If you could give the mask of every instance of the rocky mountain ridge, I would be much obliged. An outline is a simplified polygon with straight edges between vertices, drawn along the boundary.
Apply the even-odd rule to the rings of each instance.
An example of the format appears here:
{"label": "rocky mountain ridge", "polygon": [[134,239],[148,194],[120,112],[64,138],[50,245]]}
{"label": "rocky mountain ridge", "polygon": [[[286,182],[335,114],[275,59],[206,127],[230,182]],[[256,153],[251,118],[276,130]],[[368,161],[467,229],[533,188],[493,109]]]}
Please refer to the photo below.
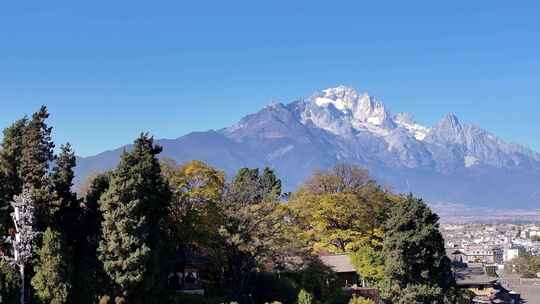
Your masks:
{"label": "rocky mountain ridge", "polygon": [[[344,86],[339,86],[317,92],[306,98],[294,101],[288,104],[274,103],[253,114],[248,115],[232,126],[219,130],[193,133],[171,140],[158,140],[164,148],[163,155],[181,162],[193,159],[201,159],[230,173],[243,166],[258,167],[269,166],[275,168],[289,190],[294,190],[313,170],[324,169],[340,162],[357,164],[368,168],[376,179],[400,192],[413,192],[433,202],[459,203],[474,206],[505,206],[535,207],[540,201],[540,154],[522,146],[505,142],[496,136],[475,125],[461,122],[454,114],[449,114],[432,127],[424,126],[415,122],[411,114],[405,113],[393,115],[380,99]],[[79,159],[78,175],[80,179],[91,171],[102,171],[115,165],[122,148],[92,157]]]}

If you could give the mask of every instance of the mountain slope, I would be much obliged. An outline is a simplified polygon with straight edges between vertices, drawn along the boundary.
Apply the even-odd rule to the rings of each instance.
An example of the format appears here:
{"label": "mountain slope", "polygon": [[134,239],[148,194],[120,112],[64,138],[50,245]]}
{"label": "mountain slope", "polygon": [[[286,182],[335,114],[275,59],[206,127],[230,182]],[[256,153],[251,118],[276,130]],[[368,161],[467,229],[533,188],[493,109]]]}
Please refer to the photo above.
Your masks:
{"label": "mountain slope", "polygon": [[[431,128],[416,123],[411,114],[404,113],[393,115],[379,99],[345,86],[339,86],[314,93],[309,97],[286,104],[273,104],[256,113],[246,116],[233,126],[215,131],[191,133],[178,139],[157,141],[164,147],[163,155],[182,162],[192,159],[201,159],[230,173],[244,166],[256,167],[269,166],[275,168],[289,190],[293,190],[314,170],[327,168],[339,162],[351,163],[367,167],[379,181],[401,192],[413,192],[433,202],[463,203],[471,206],[514,207],[536,207],[540,201],[540,154],[518,145],[507,143],[477,126],[463,123],[454,114],[449,114]],[[102,171],[115,165],[123,148],[79,160],[77,174],[79,181],[91,171]]]}

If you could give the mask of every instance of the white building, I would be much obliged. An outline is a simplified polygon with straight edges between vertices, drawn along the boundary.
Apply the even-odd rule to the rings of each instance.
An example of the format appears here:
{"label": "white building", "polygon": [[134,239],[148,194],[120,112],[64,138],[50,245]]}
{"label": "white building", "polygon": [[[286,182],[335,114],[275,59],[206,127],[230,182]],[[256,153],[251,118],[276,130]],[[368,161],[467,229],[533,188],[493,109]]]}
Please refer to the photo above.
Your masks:
{"label": "white building", "polygon": [[505,248],[504,251],[503,256],[503,260],[504,262],[508,262],[518,257],[523,256],[525,252],[524,248],[512,246],[513,247]]}
{"label": "white building", "polygon": [[463,262],[468,263],[484,263],[491,264],[495,263],[495,254],[493,248],[486,246],[476,245],[468,246],[462,249],[463,255]]}

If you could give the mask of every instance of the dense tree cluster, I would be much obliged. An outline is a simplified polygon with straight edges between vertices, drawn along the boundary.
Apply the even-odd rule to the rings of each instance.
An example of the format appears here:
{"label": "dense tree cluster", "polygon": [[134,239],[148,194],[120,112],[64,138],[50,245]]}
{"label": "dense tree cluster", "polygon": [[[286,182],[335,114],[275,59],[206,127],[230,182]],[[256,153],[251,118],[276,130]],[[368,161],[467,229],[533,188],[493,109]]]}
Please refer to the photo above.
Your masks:
{"label": "dense tree cluster", "polygon": [[[45,123],[50,114],[43,107],[29,118],[24,117],[5,129],[0,158],[0,294],[3,303],[19,303],[21,289],[24,301],[34,303],[190,303],[189,297],[175,294],[173,289],[185,283],[183,277],[177,278],[173,272],[183,273],[193,257],[201,258],[200,275],[210,297],[245,304],[255,304],[276,301],[287,303],[369,303],[372,301],[343,294],[335,273],[319,259],[319,254],[348,253],[366,285],[379,288],[387,303],[459,303],[461,295],[456,289],[437,224],[438,218],[417,198],[393,194],[373,181],[366,170],[355,166],[339,165],[326,171],[316,172],[297,192],[284,194],[280,180],[271,169],[243,168],[229,178],[221,171],[197,160],[181,164],[166,158],[159,159],[161,149],[148,134],[141,134],[129,150],[124,151],[117,167],[111,171],[92,174],[75,193],[73,184],[76,161],[75,153],[69,144],[61,145],[55,154],[51,128]],[[15,207],[24,206],[33,220],[16,229],[12,216]],[[29,234],[23,260],[14,235]]]}

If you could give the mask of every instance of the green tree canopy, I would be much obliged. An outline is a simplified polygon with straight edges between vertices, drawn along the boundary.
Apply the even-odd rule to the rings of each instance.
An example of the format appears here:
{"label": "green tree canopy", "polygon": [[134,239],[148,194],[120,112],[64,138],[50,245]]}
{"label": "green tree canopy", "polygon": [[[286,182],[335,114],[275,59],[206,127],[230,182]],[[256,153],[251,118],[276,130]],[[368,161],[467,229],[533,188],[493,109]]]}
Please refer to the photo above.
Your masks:
{"label": "green tree canopy", "polygon": [[212,234],[217,234],[220,223],[218,202],[222,199],[225,185],[225,173],[215,169],[201,161],[191,161],[181,166],[173,167],[170,165],[161,165],[166,166],[163,171],[168,172],[166,176],[173,194],[173,202],[171,203],[169,217],[169,226],[176,242],[177,249],[193,246],[198,246],[194,243],[207,243]]}
{"label": "green tree canopy", "polygon": [[247,204],[260,202],[264,200],[277,200],[282,196],[281,181],[276,176],[274,171],[269,168],[265,168],[262,175],[260,173],[258,168],[251,169],[249,168],[241,168],[237,173],[233,181],[229,187],[229,196],[234,196],[235,200]]}
{"label": "green tree canopy", "polygon": [[99,208],[99,201],[101,197],[108,189],[110,185],[110,180],[113,172],[106,172],[104,173],[95,173],[90,176],[86,179],[84,188],[81,190],[81,194],[84,198],[84,204],[86,208],[94,212],[98,212]]}
{"label": "green tree canopy", "polygon": [[74,285],[73,300],[74,303],[96,303],[99,298],[103,295],[111,292],[112,285],[108,276],[105,274],[102,263],[98,259],[97,249],[100,239],[101,224],[103,217],[99,207],[99,200],[102,194],[106,192],[109,187],[110,179],[110,172],[95,175],[89,176],[84,193],[84,204],[79,216],[80,221],[77,234],[79,239],[75,251],[75,267],[73,285]]}
{"label": "green tree canopy", "polygon": [[7,233],[7,229],[12,228],[13,224],[10,218],[10,214],[12,211],[10,204],[14,196],[20,194],[22,190],[21,164],[23,141],[23,135],[28,121],[26,117],[17,121],[3,131],[3,139],[0,152],[0,233],[4,234]]}
{"label": "green tree canopy", "polygon": [[312,304],[313,302],[313,296],[308,292],[305,290],[303,289],[299,292],[297,302],[299,304]]}
{"label": "green tree canopy", "polygon": [[375,283],[380,281],[384,279],[384,262],[383,257],[381,252],[375,250],[370,246],[363,246],[358,250],[350,254],[351,262],[355,268],[358,274],[364,279],[371,283]]}
{"label": "green tree canopy", "polygon": [[327,251],[333,253],[352,252],[366,245],[380,248],[383,234],[382,226],[386,218],[388,209],[396,199],[394,195],[384,190],[374,182],[370,180],[365,170],[354,166],[340,165],[326,172],[317,172],[302,186],[300,190],[293,194],[289,202],[291,217],[297,228],[297,235],[304,239],[314,252]]}
{"label": "green tree canopy", "polygon": [[50,175],[52,190],[52,200],[48,209],[52,224],[57,229],[64,233],[68,233],[68,240],[71,244],[75,242],[75,228],[77,224],[80,210],[79,205],[79,201],[76,194],[72,191],[74,176],[74,169],[76,165],[76,156],[69,143],[61,146],[60,153],[56,159],[55,164]]}
{"label": "green tree canopy", "polygon": [[31,283],[35,290],[37,297],[45,303],[57,304],[70,303],[69,299],[72,291],[71,279],[72,271],[72,267],[71,260],[65,254],[65,245],[59,233],[48,228],[43,235],[43,243],[38,252],[38,261],[34,269],[35,273]]}
{"label": "green tree canopy", "polygon": [[22,154],[20,164],[20,175],[24,183],[28,188],[41,189],[47,186],[45,177],[48,173],[49,169],[49,165],[54,159],[53,150],[55,146],[51,137],[52,128],[47,125],[46,121],[49,117],[48,109],[43,105],[39,111],[33,114],[24,130],[22,138]]}
{"label": "green tree canopy", "polygon": [[[278,264],[286,253],[284,248],[290,244],[284,232],[285,226],[283,208],[277,197],[276,188],[266,188],[266,192],[261,191],[262,187],[256,170],[250,169],[241,169],[234,180],[228,187],[221,204],[222,215],[223,219],[219,232],[221,239],[220,251],[215,253],[220,254],[224,260],[226,276],[237,298],[246,292],[248,287],[251,273],[266,266]],[[251,189],[259,189],[257,196],[249,196]],[[273,175],[273,171],[267,174]],[[279,184],[276,179],[275,185]]]}
{"label": "green tree canopy", "polygon": [[387,281],[383,289],[386,297],[393,303],[410,303],[415,300],[424,303],[435,301],[441,302],[449,296],[455,285],[449,260],[446,256],[443,237],[439,231],[438,217],[419,199],[409,195],[403,197],[401,202],[391,207],[390,216],[386,222],[382,254],[385,262],[385,277]]}
{"label": "green tree canopy", "polygon": [[0,259],[0,298],[2,299],[2,303],[14,304],[19,303],[20,299],[20,286],[21,280],[20,275],[17,269],[4,260]]}
{"label": "green tree canopy", "polygon": [[167,272],[164,268],[168,261],[163,252],[165,218],[170,202],[170,191],[161,173],[161,169],[157,157],[162,148],[154,144],[153,138],[143,133],[135,142],[132,152],[126,152],[122,155],[120,163],[112,175],[109,189],[101,196],[100,207],[103,214],[102,235],[99,247],[99,258],[102,262],[106,273],[129,303],[155,303],[159,301],[158,295],[163,294],[163,289],[166,285]]}

